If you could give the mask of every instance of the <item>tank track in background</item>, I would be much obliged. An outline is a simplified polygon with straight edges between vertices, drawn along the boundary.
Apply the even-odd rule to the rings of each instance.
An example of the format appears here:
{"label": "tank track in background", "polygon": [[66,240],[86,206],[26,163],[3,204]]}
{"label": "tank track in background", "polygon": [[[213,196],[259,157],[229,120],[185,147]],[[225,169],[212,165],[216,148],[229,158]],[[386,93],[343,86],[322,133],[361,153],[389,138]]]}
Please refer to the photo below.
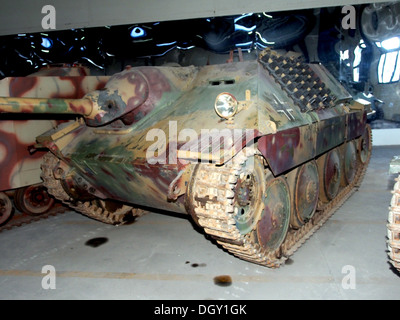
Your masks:
{"label": "tank track in background", "polygon": [[333,107],[337,98],[331,91],[321,80],[317,74],[311,69],[309,65],[303,62],[301,57],[286,56],[280,55],[276,51],[266,50],[259,61],[280,86],[301,110],[301,112],[305,112],[325,108]]}
{"label": "tank track in background", "polygon": [[125,205],[114,211],[107,210],[98,200],[86,201],[74,201],[64,189],[59,179],[54,179],[53,170],[58,163],[59,159],[49,152],[43,157],[42,168],[42,174],[41,176],[49,193],[69,207],[89,217],[108,224],[119,225],[131,222],[136,218],[144,214],[144,210],[139,209]]}
{"label": "tank track in background", "polygon": [[391,264],[400,272],[400,175],[394,180],[396,181],[393,188],[392,193],[391,203],[389,209],[387,229],[387,233],[388,239],[387,243],[388,249],[388,255],[390,259]]}
{"label": "tank track in background", "polygon": [[[350,184],[342,188],[333,200],[319,208],[312,218],[297,230],[290,228],[285,239],[278,249],[272,252],[265,251],[249,234],[241,234],[235,225],[236,223],[233,214],[233,201],[232,196],[241,166],[247,159],[243,151],[236,155],[239,159],[219,167],[209,164],[200,164],[197,173],[198,180],[194,186],[193,195],[193,210],[197,218],[198,224],[204,228],[205,232],[213,238],[224,248],[239,258],[254,263],[273,268],[279,267],[309,238],[315,233],[357,189],[364,177],[371,155],[371,144],[370,144],[368,156],[364,164],[359,160],[355,177]],[[220,200],[216,194],[225,194],[225,200]],[[371,138],[371,132],[368,127],[368,133]]]}

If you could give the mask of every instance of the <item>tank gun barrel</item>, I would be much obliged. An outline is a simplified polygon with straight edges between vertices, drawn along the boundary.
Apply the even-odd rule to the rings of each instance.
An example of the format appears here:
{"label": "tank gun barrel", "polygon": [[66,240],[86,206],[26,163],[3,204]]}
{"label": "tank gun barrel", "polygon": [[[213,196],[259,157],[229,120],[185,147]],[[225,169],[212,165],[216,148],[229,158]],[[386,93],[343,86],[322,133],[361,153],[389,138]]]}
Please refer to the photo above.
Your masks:
{"label": "tank gun barrel", "polygon": [[92,102],[88,99],[85,98],[81,99],[58,99],[36,98],[26,98],[0,97],[0,113],[28,113],[51,114],[76,114],[85,116],[89,116],[92,112],[93,106]]}
{"label": "tank gun barrel", "polygon": [[79,99],[45,98],[5,97],[0,97],[0,113],[27,113],[50,114],[69,114],[82,115],[85,119],[87,125],[92,126],[101,126],[120,118],[145,103],[149,94],[149,87],[148,82],[143,74],[134,68],[129,68],[115,75],[108,81],[104,88],[92,91]]}
{"label": "tank gun barrel", "polygon": [[88,125],[93,126],[99,126],[108,123],[111,119],[106,115],[107,110],[102,109],[90,95],[88,95],[80,99],[70,99],[36,98],[14,97],[0,97],[0,113],[22,113],[45,114],[71,114],[80,115],[84,117]]}

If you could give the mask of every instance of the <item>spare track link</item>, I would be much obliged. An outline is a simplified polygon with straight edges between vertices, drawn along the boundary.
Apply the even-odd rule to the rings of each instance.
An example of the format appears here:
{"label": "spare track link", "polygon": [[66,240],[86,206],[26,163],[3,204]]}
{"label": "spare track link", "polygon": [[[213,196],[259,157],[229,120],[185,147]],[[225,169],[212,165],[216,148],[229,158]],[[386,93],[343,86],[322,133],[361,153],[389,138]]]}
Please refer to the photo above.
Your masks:
{"label": "spare track link", "polygon": [[285,262],[307,239],[311,237],[356,190],[363,180],[370,158],[371,153],[369,149],[368,157],[364,164],[358,161],[357,171],[354,180],[348,185],[340,190],[336,197],[317,211],[311,219],[298,230],[289,229],[286,238],[279,248],[273,252],[266,252],[259,244],[254,242],[249,236],[241,234],[235,225],[235,220],[233,216],[233,196],[235,184],[241,166],[247,159],[243,151],[234,156],[240,158],[228,163],[221,167],[210,164],[200,164],[197,175],[196,187],[193,191],[194,201],[194,211],[198,219],[198,223],[204,228],[205,232],[211,236],[224,248],[237,257],[257,264],[273,268],[277,268]]}
{"label": "spare track link", "polygon": [[388,235],[388,239],[387,243],[388,247],[388,253],[391,263],[396,269],[400,271],[400,175],[394,180],[396,181],[393,188],[391,202],[389,209],[388,222],[387,229]]}
{"label": "spare track link", "polygon": [[61,184],[60,180],[54,178],[53,171],[59,160],[52,153],[48,153],[43,157],[42,168],[42,174],[41,176],[48,191],[52,195],[57,199],[71,208],[87,216],[108,224],[120,225],[132,220],[126,220],[127,216],[137,217],[143,214],[142,210],[131,207],[125,205],[114,212],[110,212],[101,206],[95,201],[87,201],[83,202],[79,201],[71,201],[71,197],[67,194]]}
{"label": "spare track link", "polygon": [[303,62],[301,57],[297,58],[290,56],[283,56],[271,50],[266,50],[264,54],[260,59],[260,63],[267,69],[269,73],[280,86],[295,103],[300,108],[301,112],[305,112],[325,108],[331,107],[335,105],[336,96],[332,94],[330,89],[325,85],[314,71],[307,64]]}

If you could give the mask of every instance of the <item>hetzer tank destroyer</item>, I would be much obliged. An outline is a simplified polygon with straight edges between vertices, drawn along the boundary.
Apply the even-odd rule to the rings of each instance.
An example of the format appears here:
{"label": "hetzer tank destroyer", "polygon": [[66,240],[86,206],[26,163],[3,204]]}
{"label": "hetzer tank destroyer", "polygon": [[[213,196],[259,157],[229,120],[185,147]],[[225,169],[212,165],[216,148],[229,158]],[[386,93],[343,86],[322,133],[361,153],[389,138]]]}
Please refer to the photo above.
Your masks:
{"label": "hetzer tank destroyer", "polygon": [[79,99],[0,99],[1,112],[73,113],[80,116],[75,122],[64,124],[38,137],[36,148],[45,148],[49,150],[42,163],[42,177],[47,188],[53,196],[81,213],[107,223],[122,224],[141,214],[142,208],[156,208],[187,214],[222,246],[237,257],[269,267],[278,267],[310,236],[326,221],[333,212],[360,184],[370,157],[371,147],[371,131],[366,121],[369,106],[353,99],[334,77],[321,64],[307,64],[294,53],[280,53],[267,49],[260,54],[257,60],[196,67],[129,67],[111,77],[103,89],[92,92]]}

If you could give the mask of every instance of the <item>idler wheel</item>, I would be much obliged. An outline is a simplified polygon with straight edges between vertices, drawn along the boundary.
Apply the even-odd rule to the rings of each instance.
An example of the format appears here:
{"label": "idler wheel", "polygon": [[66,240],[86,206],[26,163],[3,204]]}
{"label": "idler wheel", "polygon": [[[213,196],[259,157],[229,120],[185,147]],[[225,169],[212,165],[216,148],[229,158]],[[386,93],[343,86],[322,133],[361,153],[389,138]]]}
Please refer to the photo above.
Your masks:
{"label": "idler wheel", "polygon": [[341,181],[341,173],[342,175],[341,163],[339,153],[337,149],[333,149],[323,156],[317,160],[320,180],[320,199],[324,202],[328,202],[335,198],[338,193]]}
{"label": "idler wheel", "polygon": [[293,213],[291,216],[291,225],[295,228],[299,228],[312,218],[315,212],[317,206],[319,193],[319,179],[317,166],[314,160],[303,165],[297,170],[292,173],[288,176],[288,182],[291,188],[292,202]]}
{"label": "idler wheel", "polygon": [[43,214],[48,211],[53,207],[55,200],[49,194],[46,188],[42,185],[33,185],[18,189],[15,193],[14,197],[14,201],[16,208],[20,211],[25,213],[29,215],[36,216]]}
{"label": "idler wheel", "polygon": [[0,225],[6,222],[10,217],[12,213],[13,209],[12,203],[8,196],[3,192],[0,192]]}
{"label": "idler wheel", "polygon": [[266,251],[274,251],[279,248],[279,247],[285,238],[289,227],[290,217],[290,201],[289,188],[285,179],[281,177],[277,178],[272,178],[271,180],[267,182],[266,190],[264,195],[263,200],[265,206],[260,219],[257,224],[257,236],[258,242]]}

